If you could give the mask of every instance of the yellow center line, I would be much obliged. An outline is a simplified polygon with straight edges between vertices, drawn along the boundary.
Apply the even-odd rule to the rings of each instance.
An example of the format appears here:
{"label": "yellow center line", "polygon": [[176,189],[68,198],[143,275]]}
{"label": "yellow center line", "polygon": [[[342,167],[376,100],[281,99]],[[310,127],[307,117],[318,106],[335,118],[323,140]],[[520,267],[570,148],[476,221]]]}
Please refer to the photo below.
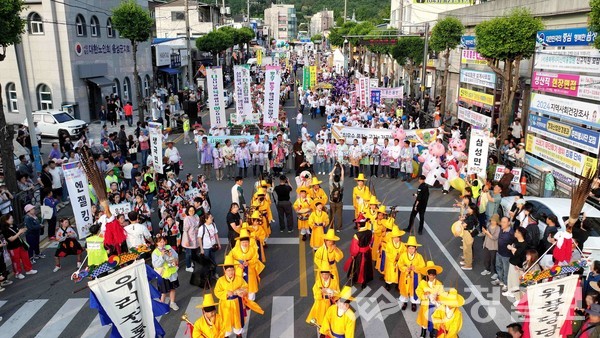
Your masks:
{"label": "yellow center line", "polygon": [[180,134],[180,135],[176,137],[173,141],[175,143],[177,143],[183,139],[184,135],[185,134]]}
{"label": "yellow center line", "polygon": [[300,297],[307,297],[308,293],[307,282],[307,276],[306,274],[307,270],[306,265],[307,267],[306,256],[306,250],[305,241],[299,240],[299,269],[300,281],[299,279],[300,285]]}

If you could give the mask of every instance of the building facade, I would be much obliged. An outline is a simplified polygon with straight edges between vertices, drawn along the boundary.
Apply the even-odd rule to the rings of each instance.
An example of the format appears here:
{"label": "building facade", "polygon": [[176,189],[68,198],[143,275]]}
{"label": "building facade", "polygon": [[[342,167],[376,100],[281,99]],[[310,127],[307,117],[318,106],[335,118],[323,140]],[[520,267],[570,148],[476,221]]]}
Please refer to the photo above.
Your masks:
{"label": "building facade", "polygon": [[[124,101],[132,101],[136,107],[135,84],[133,74],[133,57],[130,41],[119,37],[119,33],[112,27],[111,10],[119,4],[120,0],[108,0],[100,2],[92,0],[66,0],[62,2],[43,0],[41,1],[26,1],[27,7],[21,15],[27,19],[26,30],[22,37],[26,76],[32,110],[61,110],[69,108],[75,117],[87,121],[96,120],[100,105],[105,104],[104,97],[113,94],[118,95]],[[7,57],[0,65],[2,93],[6,118],[9,123],[22,123],[26,116],[22,90],[14,48],[7,50]],[[138,69],[142,87],[142,95],[148,96],[150,92],[152,69],[149,43],[141,43],[138,48]],[[138,0],[140,5],[147,8],[147,1]]]}
{"label": "building facade", "polygon": [[269,27],[269,37],[278,40],[285,40],[290,41],[297,38],[297,20],[294,5],[282,4],[272,4],[270,8],[265,9],[264,14],[265,25]]}
{"label": "building facade", "polygon": [[335,25],[334,12],[330,10],[325,9],[325,10],[314,14],[311,18],[310,23],[310,35],[312,36],[323,32],[328,30]]}
{"label": "building facade", "polygon": [[[186,36],[185,11],[185,4],[184,0],[177,0],[169,3],[157,5],[154,9],[154,14],[156,29],[156,38],[177,38]],[[200,37],[210,32],[218,26],[222,24],[221,21],[220,8],[213,5],[206,4],[195,1],[189,1],[189,14],[190,34],[193,39]]]}

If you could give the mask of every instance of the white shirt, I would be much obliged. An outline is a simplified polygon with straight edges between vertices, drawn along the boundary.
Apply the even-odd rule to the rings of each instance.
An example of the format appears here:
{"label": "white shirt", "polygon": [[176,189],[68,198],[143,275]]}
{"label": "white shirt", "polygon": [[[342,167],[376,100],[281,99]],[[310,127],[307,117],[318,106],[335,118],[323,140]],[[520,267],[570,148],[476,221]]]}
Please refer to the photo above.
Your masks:
{"label": "white shirt", "polygon": [[152,237],[146,226],[138,223],[134,223],[123,227],[127,234],[126,240],[128,248],[134,248],[140,245],[145,244],[145,239],[149,239]]}
{"label": "white shirt", "polygon": [[179,163],[180,159],[180,155],[176,147],[171,148],[167,148],[165,151],[165,156],[169,158],[169,162],[170,161],[174,163]]}
{"label": "white shirt", "polygon": [[52,189],[57,189],[62,188],[62,181],[61,183],[62,175],[62,168],[61,170],[58,166],[53,169],[50,168],[49,171],[52,177]]}
{"label": "white shirt", "polygon": [[205,224],[201,225],[198,230],[198,238],[201,242],[204,250],[210,249],[213,245],[217,244],[216,238],[218,231],[214,223],[209,225]]}
{"label": "white shirt", "polygon": [[303,114],[299,112],[296,117],[296,124],[302,124],[303,122]]}
{"label": "white shirt", "polygon": [[132,179],[131,173],[133,168],[133,164],[130,162],[126,163],[125,163],[122,168],[123,172],[123,175],[125,179]]}

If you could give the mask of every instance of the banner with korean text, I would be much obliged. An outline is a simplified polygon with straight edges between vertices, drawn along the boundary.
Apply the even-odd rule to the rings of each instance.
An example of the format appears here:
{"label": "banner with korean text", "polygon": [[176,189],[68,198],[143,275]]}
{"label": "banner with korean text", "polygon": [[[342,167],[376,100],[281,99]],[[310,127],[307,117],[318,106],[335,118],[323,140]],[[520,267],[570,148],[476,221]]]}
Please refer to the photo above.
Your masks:
{"label": "banner with korean text", "polygon": [[531,93],[530,110],[540,114],[549,115],[557,118],[567,120],[579,124],[584,124],[591,127],[600,128],[600,104],[584,102],[558,97],[537,93]]}
{"label": "banner with korean text", "polygon": [[280,75],[280,66],[267,66],[265,73],[265,86],[263,110],[263,126],[277,126],[279,115],[279,105],[281,80]]}
{"label": "banner with korean text", "polygon": [[[518,167],[512,167],[514,168],[510,172],[514,175],[512,181],[511,179],[511,184],[518,184],[520,181],[521,176],[522,172],[522,168]],[[505,167],[504,165],[496,165],[496,170],[494,174],[494,180],[496,181],[500,181],[504,173]]]}
{"label": "banner with korean text", "polygon": [[117,204],[110,204],[109,207],[111,214],[116,216],[117,215],[123,214],[126,219],[128,219],[128,213],[133,210],[132,209],[131,205],[128,201],[123,203]]}
{"label": "banner with korean text", "polygon": [[376,90],[380,92],[380,99],[401,99],[403,96],[403,86],[399,86],[401,87],[389,88],[381,88],[383,87],[375,88],[371,88],[371,91]]}
{"label": "banner with korean text", "polygon": [[91,207],[90,194],[87,177],[81,166],[80,162],[70,162],[62,165],[65,181],[69,195],[70,200],[79,238],[82,240],[86,238],[89,234],[89,228],[93,223],[93,218],[91,212]]}
{"label": "banner with korean text", "polygon": [[308,66],[304,66],[303,69],[303,90],[307,91],[310,87],[310,71]]}
{"label": "banner with korean text", "polygon": [[132,264],[104,277],[93,280],[87,283],[96,298],[99,304],[110,319],[113,325],[117,330],[121,337],[156,337],[155,324],[155,320],[152,307],[152,300],[144,260],[137,260]]}
{"label": "banner with korean text", "polygon": [[260,66],[262,66],[262,49],[258,49],[256,52],[257,65]]}
{"label": "banner with korean text", "polygon": [[371,88],[370,93],[370,100],[371,104],[374,104],[379,105],[381,102],[381,91],[375,88]]}
{"label": "banner with korean text", "polygon": [[597,168],[597,159],[556,144],[537,137],[531,134],[527,134],[526,145],[526,151],[559,167],[563,168],[576,174],[585,176],[590,171],[588,170]]}
{"label": "banner with korean text", "polygon": [[223,73],[221,67],[211,67],[207,69],[207,78],[208,102],[210,113],[210,120],[211,128],[218,127],[226,127],[227,125],[225,108],[225,104],[223,84]]}
{"label": "banner with korean text", "polygon": [[478,86],[482,86],[488,88],[494,89],[496,84],[496,74],[492,72],[477,71],[464,68],[460,72],[460,82],[472,84]]}
{"label": "banner with korean text", "polygon": [[[383,144],[383,139],[389,139],[391,145],[394,138],[393,132],[391,129],[365,128],[341,126],[333,125],[331,130],[332,132],[332,137],[338,141],[343,138],[347,144],[353,144],[353,140],[356,139],[360,140],[363,136],[367,138],[367,143],[372,143],[374,137],[377,137],[380,143]],[[437,131],[436,127],[430,129],[405,130],[407,140],[418,145],[427,146],[436,141]]]}
{"label": "banner with korean text", "polygon": [[358,89],[359,105],[364,108],[367,104],[367,95],[369,88],[369,79],[365,77],[362,77],[358,79],[359,83],[358,84]]}
{"label": "banner with korean text", "polygon": [[534,114],[528,114],[528,124],[527,128],[529,132],[537,134],[586,151],[597,155],[600,151],[600,133],[590,129],[564,123],[541,116],[538,116]]}
{"label": "banner with korean text", "polygon": [[593,44],[597,36],[597,33],[589,31],[587,27],[578,27],[576,28],[564,28],[553,30],[546,30],[538,31],[536,35],[536,47],[546,47],[553,46],[551,47],[574,46],[585,46]]}
{"label": "banner with korean text", "polygon": [[461,62],[463,64],[470,64],[487,65],[487,60],[483,58],[482,58],[480,54],[474,50],[468,50],[466,49],[462,51]]}
{"label": "banner with korean text", "polygon": [[524,323],[525,337],[541,337],[554,338],[565,337],[569,331],[567,327],[572,319],[576,294],[578,287],[578,283],[579,275],[574,274],[563,278],[528,286],[526,293],[526,297],[522,297],[519,307],[526,316]]}
{"label": "banner with korean text", "polygon": [[475,174],[480,177],[486,177],[486,170],[488,159],[489,144],[488,137],[489,134],[487,130],[484,130],[472,128],[471,132],[468,155],[467,173],[471,174]]}
{"label": "banner with korean text", "polygon": [[151,152],[150,155],[152,159],[154,171],[156,173],[163,174],[163,163],[162,159],[163,149],[162,124],[154,122],[149,122],[148,124],[150,144],[150,148]]}
{"label": "banner with korean text", "polygon": [[458,106],[458,119],[466,122],[477,127],[485,129],[491,129],[492,123],[492,118],[490,117],[466,108]]}
{"label": "banner with korean text", "polygon": [[464,88],[459,88],[459,100],[469,103],[476,106],[482,107],[486,106],[490,107],[494,105],[494,96],[492,95]]}
{"label": "banner with korean text", "polygon": [[317,66],[311,66],[309,67],[310,73],[310,86],[311,88],[315,86],[317,83]]}
{"label": "banner with korean text", "polygon": [[235,94],[235,114],[236,120],[232,121],[235,124],[243,124],[243,122],[247,120],[252,112],[252,108],[250,94],[250,73],[248,65],[236,65],[234,68]]}
{"label": "banner with korean text", "polygon": [[557,71],[580,72],[600,74],[600,51],[593,49],[588,49],[586,50],[546,50],[536,53],[534,61],[534,69],[552,70]]}
{"label": "banner with korean text", "polygon": [[547,72],[540,72],[534,71],[531,85],[532,89],[556,94],[578,97],[577,90],[579,86],[579,75]]}

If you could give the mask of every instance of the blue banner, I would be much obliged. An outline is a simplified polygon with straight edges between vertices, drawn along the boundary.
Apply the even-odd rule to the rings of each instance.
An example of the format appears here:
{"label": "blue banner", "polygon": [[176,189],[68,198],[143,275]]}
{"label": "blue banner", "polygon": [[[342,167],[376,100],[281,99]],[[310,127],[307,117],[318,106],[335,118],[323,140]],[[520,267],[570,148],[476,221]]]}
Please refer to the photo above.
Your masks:
{"label": "blue banner", "polygon": [[462,36],[461,37],[461,41],[459,47],[465,49],[474,49],[476,46],[475,36],[470,36],[464,35]]}
{"label": "blue banner", "polygon": [[586,27],[582,27],[578,28],[571,28],[552,30],[537,31],[536,44],[538,47],[559,46],[587,46],[593,44],[593,43],[598,33],[589,31]]}
{"label": "blue banner", "polygon": [[600,133],[589,129],[554,120],[541,116],[530,114],[528,117],[528,132],[534,133],[560,142],[589,152],[593,154],[598,154],[600,147]]}
{"label": "blue banner", "polygon": [[370,101],[371,105],[376,104],[376,105],[380,105],[381,103],[381,90],[377,90],[371,89],[371,97]]}

